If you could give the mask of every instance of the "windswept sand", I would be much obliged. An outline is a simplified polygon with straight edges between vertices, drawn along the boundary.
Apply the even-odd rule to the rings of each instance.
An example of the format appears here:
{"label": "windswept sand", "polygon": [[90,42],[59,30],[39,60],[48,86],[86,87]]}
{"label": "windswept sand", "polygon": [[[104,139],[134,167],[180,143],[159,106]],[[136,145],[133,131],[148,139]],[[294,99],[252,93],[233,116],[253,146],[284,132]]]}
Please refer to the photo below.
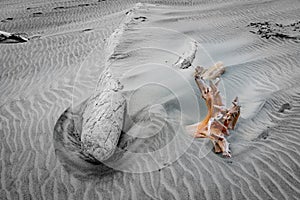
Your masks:
{"label": "windswept sand", "polygon": [[[0,199],[212,199],[297,199],[300,195],[300,130],[300,89],[297,81],[300,77],[299,35],[300,1],[207,1],[203,2],[187,1],[151,1],[140,4],[134,1],[57,1],[52,3],[40,1],[0,1],[0,30],[15,33],[27,33],[31,40],[26,43],[0,43],[1,68],[0,73],[0,137],[0,176]],[[55,124],[64,111],[70,107],[75,110],[94,93],[101,73],[105,66],[109,66],[113,74],[124,86],[122,92],[127,101],[127,120],[123,131],[133,135],[141,134],[144,138],[129,143],[128,151],[150,152],[168,144],[177,135],[184,134],[182,126],[198,122],[205,115],[205,106],[193,81],[193,67],[197,65],[209,66],[220,60],[226,65],[226,72],[222,77],[221,92],[228,105],[237,94],[242,105],[241,116],[237,128],[227,139],[231,144],[232,158],[226,159],[213,153],[211,144],[201,139],[190,142],[187,136],[181,137],[168,147],[165,154],[154,164],[146,157],[140,157],[125,170],[147,173],[136,173],[115,171],[105,174],[96,167],[92,169],[94,175],[84,177],[84,170],[79,175],[69,168],[76,168],[76,159],[67,154],[55,154],[61,149],[55,149],[53,137]],[[120,148],[124,148],[130,139],[121,136]],[[270,22],[269,29],[249,23]],[[157,130],[158,135],[152,136],[151,130]],[[119,37],[115,38],[115,30],[119,30]],[[268,39],[262,35],[271,35]],[[280,37],[285,34],[291,37]]]}

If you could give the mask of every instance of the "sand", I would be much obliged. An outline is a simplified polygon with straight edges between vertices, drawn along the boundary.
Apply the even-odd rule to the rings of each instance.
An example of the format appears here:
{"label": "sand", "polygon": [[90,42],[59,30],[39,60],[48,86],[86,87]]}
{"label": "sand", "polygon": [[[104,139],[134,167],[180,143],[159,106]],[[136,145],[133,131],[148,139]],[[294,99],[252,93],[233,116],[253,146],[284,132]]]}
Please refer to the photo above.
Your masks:
{"label": "sand", "polygon": [[[133,1],[108,1],[58,1],[51,3],[44,1],[1,1],[0,6],[0,30],[15,33],[26,33],[31,41],[24,43],[0,43],[1,68],[0,73],[0,134],[1,138],[0,145],[0,199],[235,199],[297,199],[300,195],[299,131],[300,89],[297,81],[300,77],[299,36],[299,17],[300,3],[296,1],[147,1],[140,3]],[[105,67],[109,67],[113,75],[123,86],[122,93],[127,103],[123,131],[114,157],[104,163],[117,170],[110,170],[102,163],[81,157],[80,148],[76,141],[67,146],[59,133],[65,133],[70,123],[79,131],[82,113],[87,99],[99,92],[99,80]],[[210,66],[221,60],[227,68],[221,79],[220,89],[224,100],[228,106],[236,95],[240,97],[241,117],[234,132],[227,138],[231,146],[232,158],[228,159],[214,153],[208,140],[190,138],[183,127],[197,122],[205,116],[205,103],[199,96],[199,92],[192,76],[195,65]],[[69,120],[71,115],[77,116],[76,121]],[[54,125],[64,125],[60,130]]]}

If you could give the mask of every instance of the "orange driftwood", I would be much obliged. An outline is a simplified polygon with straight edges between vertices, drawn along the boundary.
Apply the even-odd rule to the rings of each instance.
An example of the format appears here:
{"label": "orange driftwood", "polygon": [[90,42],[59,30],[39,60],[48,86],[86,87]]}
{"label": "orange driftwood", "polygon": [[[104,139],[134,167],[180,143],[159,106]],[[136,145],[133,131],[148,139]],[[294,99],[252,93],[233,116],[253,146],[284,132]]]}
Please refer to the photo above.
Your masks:
{"label": "orange driftwood", "polygon": [[[219,77],[225,71],[221,64],[216,64],[210,69],[214,68],[216,70],[205,70],[201,67],[197,67],[194,76],[196,82],[202,94],[202,98],[206,101],[208,112],[206,116],[197,126],[196,132],[194,132],[194,137],[199,138],[209,138],[213,142],[215,153],[223,153],[223,156],[231,157],[229,148],[229,144],[224,136],[230,135],[228,129],[234,129],[235,126],[240,115],[240,108],[237,97],[233,100],[232,105],[229,109],[225,108],[221,98],[220,93],[217,87],[220,80],[215,81],[209,80],[209,86],[205,83],[204,79],[214,79]],[[207,78],[207,72],[210,71],[209,76],[214,75],[211,77]]]}

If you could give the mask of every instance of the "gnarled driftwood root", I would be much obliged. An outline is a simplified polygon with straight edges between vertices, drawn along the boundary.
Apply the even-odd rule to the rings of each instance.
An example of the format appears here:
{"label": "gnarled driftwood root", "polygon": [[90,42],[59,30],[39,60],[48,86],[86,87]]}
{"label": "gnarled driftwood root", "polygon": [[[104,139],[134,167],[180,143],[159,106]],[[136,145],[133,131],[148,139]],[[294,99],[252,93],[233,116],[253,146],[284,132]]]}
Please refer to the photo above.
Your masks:
{"label": "gnarled driftwood root", "polygon": [[[219,80],[215,82],[212,80],[220,77],[225,71],[225,69],[222,64],[218,63],[210,68],[205,70],[205,69],[201,67],[197,67],[194,75],[195,81],[201,91],[202,97],[206,102],[206,105],[208,109],[208,112],[205,118],[199,123],[198,123],[196,131],[194,133],[194,137],[199,138],[209,138],[213,142],[215,153],[223,153],[223,156],[231,157],[229,148],[229,144],[224,136],[229,136],[229,129],[234,129],[238,119],[240,115],[240,105],[238,104],[238,100],[237,96],[232,103],[233,105],[229,108],[225,108],[217,86],[218,86]],[[209,80],[209,85],[205,84],[205,80]]]}

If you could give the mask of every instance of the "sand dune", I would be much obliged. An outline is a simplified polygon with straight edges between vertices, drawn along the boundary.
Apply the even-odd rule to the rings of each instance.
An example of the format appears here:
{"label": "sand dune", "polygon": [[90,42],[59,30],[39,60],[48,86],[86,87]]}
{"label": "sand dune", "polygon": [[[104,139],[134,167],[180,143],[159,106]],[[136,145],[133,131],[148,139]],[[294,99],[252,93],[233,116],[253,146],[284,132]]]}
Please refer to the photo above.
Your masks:
{"label": "sand dune", "polygon": [[[56,1],[51,3],[43,1],[16,1],[0,2],[0,30],[17,33],[25,33],[31,38],[29,42],[12,44],[0,43],[1,68],[0,73],[0,134],[1,138],[0,147],[0,199],[215,199],[297,199],[300,195],[299,151],[300,91],[297,81],[300,76],[299,43],[297,39],[276,37],[262,38],[260,34],[252,34],[258,30],[249,23],[267,22],[289,25],[299,21],[300,5],[298,1],[191,1],[149,1],[139,5],[134,1]],[[124,87],[122,93],[127,100],[126,117],[121,138],[118,147],[126,152],[116,152],[117,158],[107,165],[122,171],[115,171],[98,162],[87,162],[81,157],[75,140],[67,148],[59,143],[62,139],[54,130],[55,124],[61,119],[61,130],[71,127],[80,130],[80,120],[87,98],[100,91],[96,87],[104,67],[108,66]],[[193,140],[184,133],[182,126],[196,122],[204,116],[205,108],[192,77],[193,67],[197,65],[209,66],[222,60],[226,67],[226,72],[222,77],[221,92],[226,103],[230,104],[233,97],[239,96],[242,107],[241,118],[236,129],[227,139],[231,143],[232,159],[226,159],[213,153],[211,144],[205,140]],[[111,36],[115,30],[121,30],[120,39],[114,40]],[[130,157],[132,153],[143,153],[141,157]],[[284,34],[300,34],[298,29]],[[183,64],[188,69],[180,69],[178,62]],[[137,133],[141,137],[134,140]],[[68,133],[75,133],[70,129]],[[163,151],[156,151],[165,147]]]}

